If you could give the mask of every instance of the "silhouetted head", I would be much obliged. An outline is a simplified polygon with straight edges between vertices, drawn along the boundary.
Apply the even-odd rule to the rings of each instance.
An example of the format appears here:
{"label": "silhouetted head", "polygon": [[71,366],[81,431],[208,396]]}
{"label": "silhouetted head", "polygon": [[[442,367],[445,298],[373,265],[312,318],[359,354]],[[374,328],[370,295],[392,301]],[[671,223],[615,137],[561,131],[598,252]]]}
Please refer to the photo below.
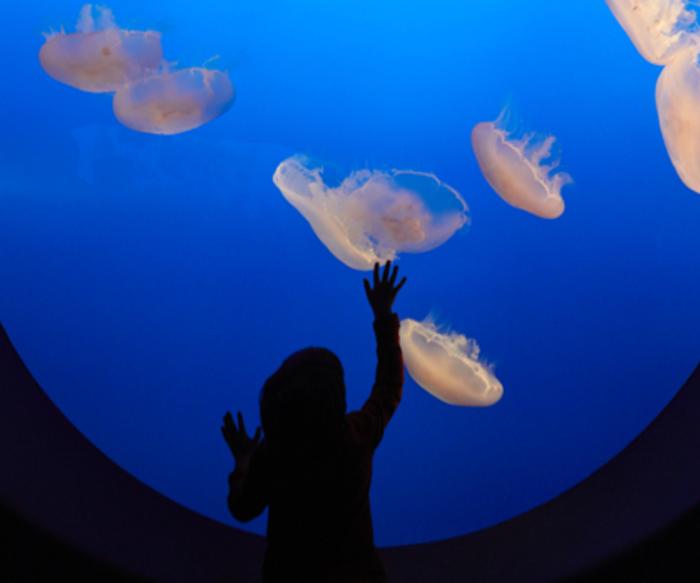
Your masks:
{"label": "silhouetted head", "polygon": [[309,448],[333,441],[339,434],[343,426],[346,409],[346,396],[342,364],[335,354],[324,348],[308,348],[290,355],[275,373],[265,382],[260,395],[261,420],[266,439],[273,447],[280,446],[285,449],[293,447]]}

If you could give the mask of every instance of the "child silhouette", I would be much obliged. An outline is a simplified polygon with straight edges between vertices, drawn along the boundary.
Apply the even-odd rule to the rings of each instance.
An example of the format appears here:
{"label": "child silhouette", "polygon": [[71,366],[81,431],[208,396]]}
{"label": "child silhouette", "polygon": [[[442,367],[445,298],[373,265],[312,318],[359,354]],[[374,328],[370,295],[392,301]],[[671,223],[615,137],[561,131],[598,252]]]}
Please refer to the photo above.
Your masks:
{"label": "child silhouette", "polygon": [[399,340],[399,318],[391,309],[397,294],[406,282],[405,277],[396,285],[398,268],[387,262],[381,275],[379,263],[374,265],[373,286],[365,278],[364,287],[373,312],[378,358],[375,381],[371,395],[360,410],[347,414],[343,368],[336,355],[323,348],[308,348],[292,354],[264,384],[260,397],[260,410],[264,439],[259,427],[252,438],[248,436],[241,413],[235,423],[230,412],[224,416],[222,433],[235,459],[235,468],[229,477],[228,507],[237,520],[245,522],[259,515],[268,507],[267,547],[263,568],[263,582],[268,583],[384,582],[386,577],[374,544],[369,498],[373,455],[402,396],[403,364]]}

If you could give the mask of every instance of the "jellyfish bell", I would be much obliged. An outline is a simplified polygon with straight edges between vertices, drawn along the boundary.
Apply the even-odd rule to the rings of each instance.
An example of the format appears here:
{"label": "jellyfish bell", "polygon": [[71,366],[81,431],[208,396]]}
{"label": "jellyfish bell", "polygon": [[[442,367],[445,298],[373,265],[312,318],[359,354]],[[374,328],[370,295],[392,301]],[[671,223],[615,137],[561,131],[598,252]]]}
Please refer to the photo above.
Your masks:
{"label": "jellyfish bell", "polygon": [[111,93],[127,82],[147,76],[152,71],[156,70],[162,61],[162,53],[159,33],[153,32],[126,31],[111,28],[105,30],[88,33],[68,34],[58,33],[48,37],[41,49],[39,57],[42,66],[49,76],[58,81],[84,91],[94,93]]}
{"label": "jellyfish bell", "polygon": [[676,54],[697,43],[696,28],[697,23],[696,13],[690,9],[688,0],[606,0],[608,6],[639,52],[646,60],[654,64],[663,65],[670,63]]}
{"label": "jellyfish bell", "polygon": [[224,114],[232,105],[235,98],[234,86],[226,72],[200,67],[194,67],[173,71],[166,70],[158,74],[136,82],[125,85],[116,91],[113,102],[113,110],[118,120],[127,127],[140,132],[163,135],[179,134],[199,127]]}
{"label": "jellyfish bell", "polygon": [[[292,157],[282,162],[277,168],[273,176],[273,181],[284,197],[309,223],[313,231],[335,257],[353,269],[369,269],[368,264],[381,260],[371,247],[362,248],[353,241],[361,236],[352,230],[352,226],[345,223],[339,215],[338,202],[336,198],[326,196],[327,189],[322,176],[322,168],[311,168],[303,157]],[[394,255],[389,254],[386,260],[393,259]]]}
{"label": "jellyfish bell", "polygon": [[349,267],[358,270],[371,270],[375,263],[394,259],[399,252],[417,253],[432,250],[444,243],[469,221],[467,205],[457,191],[441,182],[433,174],[396,170],[386,172],[374,170],[361,170],[352,173],[337,186],[331,187],[326,184],[322,169],[301,156],[295,156],[282,162],[275,171],[273,181],[285,198],[307,220],[315,234],[334,256]]}
{"label": "jellyfish bell", "polygon": [[410,319],[403,319],[400,328],[400,342],[405,363],[409,373],[417,384],[440,400],[448,404],[458,406],[486,407],[496,404],[503,396],[503,386],[493,373],[492,369],[479,359],[479,348],[476,342],[456,333],[442,333],[429,319],[421,322]]}
{"label": "jellyfish bell", "polygon": [[39,53],[40,64],[49,76],[62,83],[92,93],[112,92],[127,82],[144,78],[158,69],[163,59],[160,33],[153,31],[134,31],[117,28],[110,9],[88,5],[83,7],[75,34],[62,32],[49,34]]}
{"label": "jellyfish bell", "polygon": [[552,173],[558,165],[557,159],[547,164],[543,162],[552,157],[552,147],[556,140],[552,135],[543,140],[528,136],[520,140],[512,139],[507,131],[500,127],[502,116],[495,122],[483,122],[476,125],[472,132],[472,146],[483,175],[492,188],[508,203],[513,206],[542,218],[553,219],[560,217],[564,213],[565,205],[561,195],[561,189],[572,181],[571,177],[564,172]]}
{"label": "jellyfish bell", "polygon": [[674,59],[662,72],[657,82],[656,99],[660,125],[667,150],[674,166],[682,181],[693,191],[700,194],[700,102],[698,98],[700,94],[700,79],[699,48],[689,48]]}

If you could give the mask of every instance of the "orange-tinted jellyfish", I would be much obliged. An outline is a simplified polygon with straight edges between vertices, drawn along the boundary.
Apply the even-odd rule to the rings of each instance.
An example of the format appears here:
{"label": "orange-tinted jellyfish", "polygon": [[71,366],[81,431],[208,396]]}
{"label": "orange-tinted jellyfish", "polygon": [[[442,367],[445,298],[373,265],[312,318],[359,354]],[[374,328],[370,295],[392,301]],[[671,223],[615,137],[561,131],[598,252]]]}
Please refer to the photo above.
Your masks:
{"label": "orange-tinted jellyfish", "polygon": [[95,8],[90,4],[83,6],[76,33],[54,33],[47,36],[39,54],[40,63],[48,75],[58,81],[87,92],[96,93],[112,92],[126,83],[145,78],[156,71],[161,65],[163,58],[160,33],[153,31],[133,31],[118,28],[110,10],[104,7]]}
{"label": "orange-tinted jellyfish", "polygon": [[399,252],[419,253],[428,251],[443,244],[469,222],[468,207],[458,192],[442,182],[432,174],[405,170],[380,171],[376,170],[361,170],[353,172],[336,187],[327,187],[323,174],[323,168],[312,164],[304,157],[296,156],[282,162],[275,171],[273,181],[288,202],[297,209],[308,222],[314,232],[333,255],[347,266],[357,270],[371,270],[375,263],[394,259]]}
{"label": "orange-tinted jellyfish", "polygon": [[441,401],[451,405],[460,406],[486,407],[496,404],[503,396],[503,386],[494,374],[491,368],[480,360],[478,343],[460,334],[440,332],[430,320],[420,322],[410,319],[405,319],[401,322],[400,333],[401,347],[405,363],[409,373],[416,383]]}
{"label": "orange-tinted jellyfish", "polygon": [[496,122],[481,122],[472,130],[472,146],[483,175],[492,188],[510,205],[542,218],[555,219],[562,215],[565,205],[561,195],[561,188],[573,181],[568,174],[561,172],[555,173],[554,169],[558,166],[558,160],[552,160],[552,147],[556,140],[552,135],[541,140],[530,136],[514,140],[507,131],[501,126],[502,115]]}
{"label": "orange-tinted jellyfish", "polygon": [[679,176],[686,185],[696,193],[700,193],[700,70],[698,48],[689,48],[678,55],[662,72],[657,82],[656,97],[660,125],[668,153]]}
{"label": "orange-tinted jellyfish", "polygon": [[202,67],[195,67],[174,71],[166,71],[142,80],[122,86],[115,94],[113,102],[114,114],[123,125],[140,132],[163,135],[179,134],[199,127],[224,114],[233,104],[235,97],[235,89],[227,73]]}
{"label": "orange-tinted jellyfish", "polygon": [[696,13],[688,8],[689,2],[685,0],[606,0],[608,6],[639,52],[645,59],[654,64],[663,65],[670,63],[677,53],[698,42],[695,33],[696,21]]}

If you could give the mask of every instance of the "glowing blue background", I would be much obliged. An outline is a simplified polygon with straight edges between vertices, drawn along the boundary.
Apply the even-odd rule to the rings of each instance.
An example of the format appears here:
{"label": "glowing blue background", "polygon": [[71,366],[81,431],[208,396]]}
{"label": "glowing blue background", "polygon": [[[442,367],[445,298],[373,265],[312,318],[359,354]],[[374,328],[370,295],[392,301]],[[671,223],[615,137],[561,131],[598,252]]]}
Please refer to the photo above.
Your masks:
{"label": "glowing blue background", "polygon": [[[111,4],[122,27],[161,29],[167,57],[194,66],[219,53],[239,91],[238,103],[225,117],[198,131],[168,139],[132,133],[114,121],[109,97],[80,93],[48,79],[36,62],[42,32],[63,24],[72,29],[81,3],[41,0],[27,4],[2,2],[3,102],[0,117],[0,316],[29,366],[54,401],[91,441],[134,475],[175,500],[209,516],[232,523],[225,508],[226,477],[232,463],[218,431],[224,410],[240,408],[254,425],[259,386],[289,352],[311,344],[335,349],[346,365],[349,405],[358,407],[370,389],[374,365],[370,316],[361,288],[361,275],[337,263],[270,183],[277,162],[300,151],[347,167],[395,167],[431,171],[462,192],[473,213],[473,227],[430,254],[404,257],[400,264],[411,280],[397,305],[400,315],[421,319],[433,310],[439,320],[477,339],[507,389],[503,402],[488,411],[446,407],[408,381],[403,402],[376,457],[372,500],[377,538],[381,544],[415,542],[457,535],[504,520],[547,500],[585,478],[633,439],[672,397],[700,355],[700,197],[683,188],[666,155],[656,121],[653,87],[660,70],[642,60],[601,0],[468,1],[346,0],[156,2],[120,1]],[[492,119],[510,102],[528,127],[559,136],[565,166],[577,183],[564,192],[569,206],[561,221],[545,222],[508,207],[485,185],[471,152],[468,133],[476,122]]]}

